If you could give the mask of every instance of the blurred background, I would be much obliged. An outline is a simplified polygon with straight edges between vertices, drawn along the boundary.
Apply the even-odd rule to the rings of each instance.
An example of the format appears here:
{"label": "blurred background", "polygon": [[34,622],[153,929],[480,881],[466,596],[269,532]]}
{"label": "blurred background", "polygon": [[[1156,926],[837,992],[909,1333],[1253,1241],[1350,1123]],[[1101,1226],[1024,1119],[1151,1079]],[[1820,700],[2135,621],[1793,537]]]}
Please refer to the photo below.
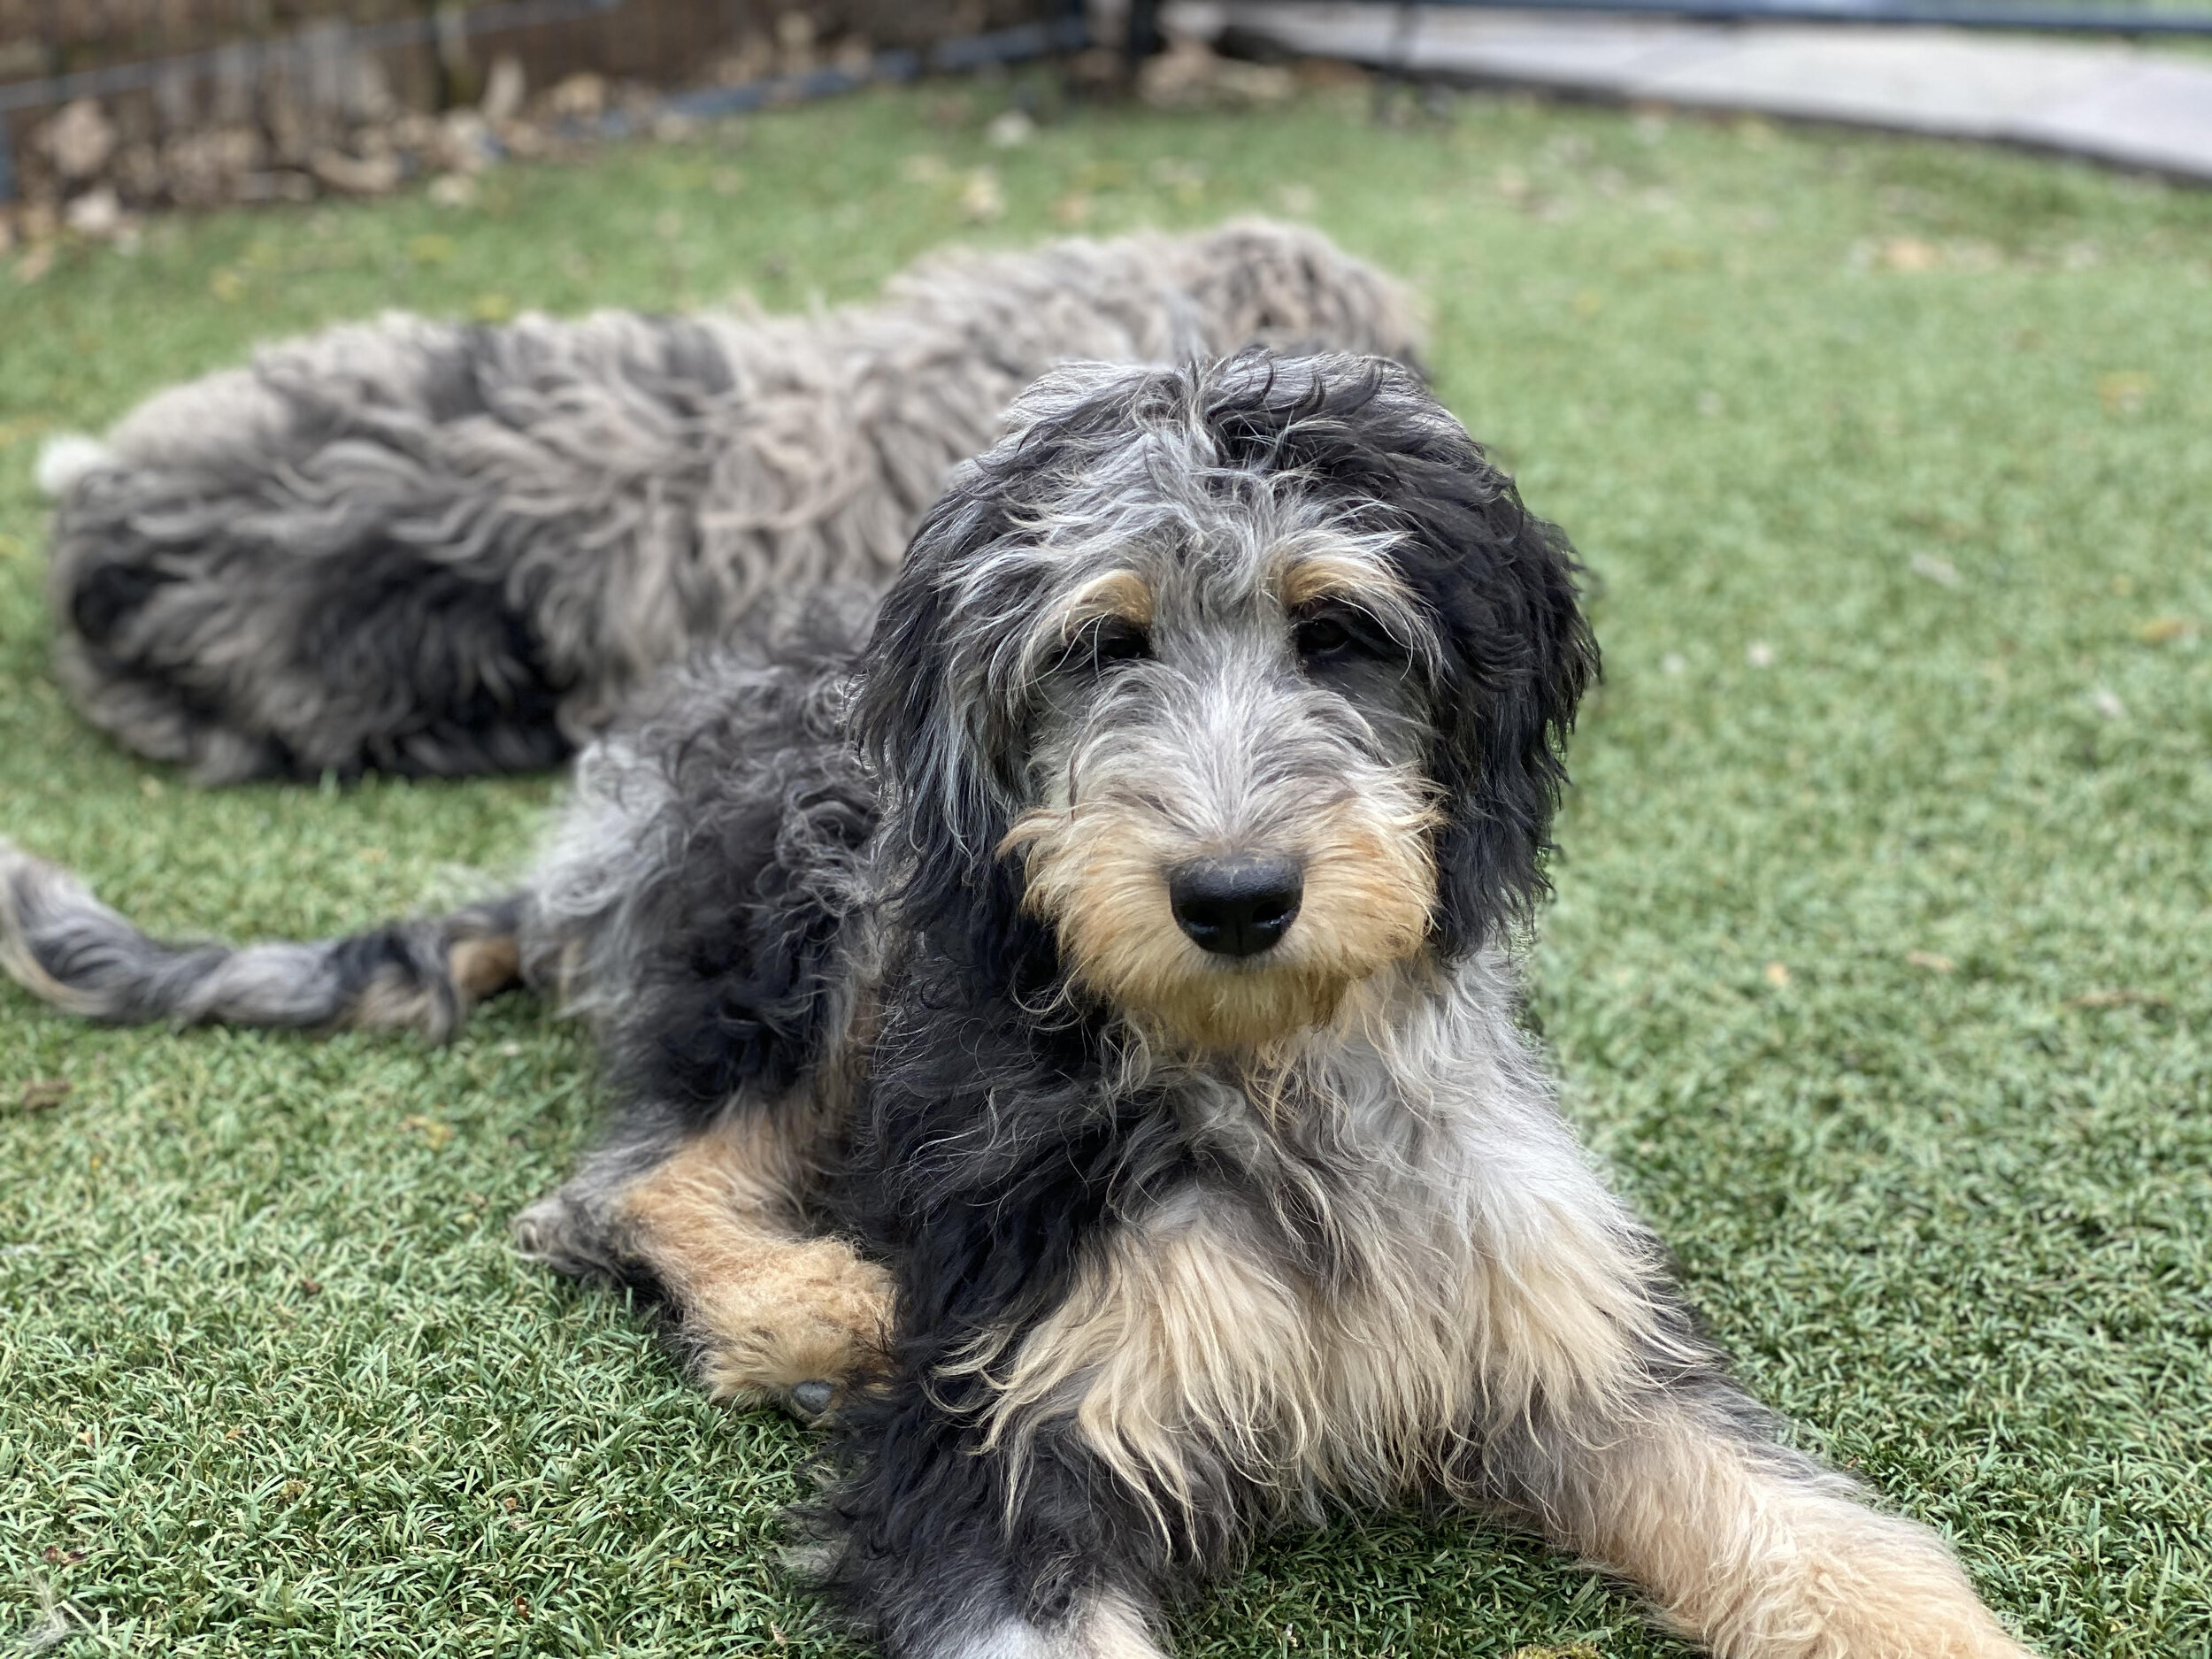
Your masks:
{"label": "blurred background", "polygon": [[[405,0],[8,0],[0,10],[0,72],[13,179],[0,178],[32,212],[73,204],[75,222],[97,228],[116,208],[309,197],[319,191],[380,194],[420,171],[467,171],[498,155],[537,156],[584,137],[736,110],[759,100],[727,91],[775,81],[782,99],[914,73],[931,49],[957,39],[969,46],[964,67],[1073,45],[1067,9],[1054,0],[845,0],[809,9],[737,0],[509,0],[484,5],[428,5]],[[672,109],[665,94],[692,92]]]}
{"label": "blurred background", "polygon": [[[13,232],[36,241],[63,225],[98,236],[144,207],[381,194],[425,172],[469,172],[501,157],[533,157],[642,129],[670,134],[691,122],[886,81],[1054,58],[1076,92],[1136,92],[1158,106],[1281,97],[1288,88],[1279,65],[1298,58],[1345,60],[1458,84],[1500,81],[2051,144],[2185,173],[2212,174],[2212,70],[2052,45],[2070,32],[2101,37],[2212,38],[2212,7],[2200,0],[1552,0],[1530,6],[1171,3],[1145,0],[835,0],[801,8],[774,0],[0,0],[0,198]],[[1958,29],[2036,28],[2044,45],[1968,43]],[[1767,26],[1750,39],[1681,27],[1679,19]]]}

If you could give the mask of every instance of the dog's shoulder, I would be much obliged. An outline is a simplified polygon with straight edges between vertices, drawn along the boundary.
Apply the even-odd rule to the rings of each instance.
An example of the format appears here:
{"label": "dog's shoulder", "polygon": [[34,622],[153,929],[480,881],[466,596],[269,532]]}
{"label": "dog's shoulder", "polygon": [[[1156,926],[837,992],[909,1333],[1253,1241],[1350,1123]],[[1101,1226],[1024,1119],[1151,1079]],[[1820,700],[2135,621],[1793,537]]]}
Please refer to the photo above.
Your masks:
{"label": "dog's shoulder", "polygon": [[618,1087],[687,1112],[710,1113],[748,1086],[775,1091],[791,1087],[821,1058],[847,1009],[851,923],[870,901],[869,857],[879,817],[874,780],[844,733],[843,709],[868,608],[818,597],[805,611],[767,619],[748,637],[664,676],[639,700],[632,718],[580,759],[575,796],[536,885],[549,946],[581,963],[575,1000],[603,1025]]}

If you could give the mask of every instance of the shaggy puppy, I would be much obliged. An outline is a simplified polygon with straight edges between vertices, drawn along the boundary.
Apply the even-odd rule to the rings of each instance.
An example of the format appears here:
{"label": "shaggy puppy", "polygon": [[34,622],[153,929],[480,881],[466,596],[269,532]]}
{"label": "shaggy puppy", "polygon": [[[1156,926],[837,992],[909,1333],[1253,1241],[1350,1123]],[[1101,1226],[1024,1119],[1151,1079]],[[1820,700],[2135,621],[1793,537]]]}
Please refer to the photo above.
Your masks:
{"label": "shaggy puppy", "polygon": [[1346,1504],[1452,1504],[1521,1525],[1642,1587],[1669,1624],[1737,1659],[2018,1659],[1934,1534],[1867,1507],[1847,1481],[1786,1448],[1694,1329],[1652,1238],[1591,1170],[1517,1020],[1508,936],[1538,896],[1565,733],[1595,663],[1566,547],[1408,373],[1374,359],[1247,355],[1205,372],[1082,367],[1048,377],[928,514],[864,649],[864,603],[826,603],[666,683],[640,720],[592,749],[536,878],[508,904],[344,942],[180,953],[142,939],[55,870],[13,854],[0,870],[7,962],[44,994],[98,1017],[447,1025],[469,1000],[517,972],[581,1004],[605,1033],[623,1112],[611,1141],[518,1225],[525,1248],[557,1266],[657,1287],[709,1388],[831,1414],[838,1481],[808,1518],[821,1582],[858,1626],[900,1659],[1136,1659],[1160,1652],[1162,1609],[1237,1563],[1263,1531]]}
{"label": "shaggy puppy", "polygon": [[100,446],[77,439],[50,451],[45,481],[60,494],[50,581],[60,678],[86,716],[142,755],[184,764],[204,781],[364,770],[448,773],[548,767],[603,726],[641,678],[728,632],[767,592],[839,581],[881,588],[953,464],[983,449],[1016,393],[1056,362],[1208,360],[1251,343],[1409,356],[1416,342],[1405,298],[1392,283],[1310,231],[1248,222],[1197,236],[1064,242],[1026,254],[936,259],[895,280],[877,305],[810,318],[599,316],[471,327],[397,315],[269,348],[254,364],[162,392],[123,420]]}

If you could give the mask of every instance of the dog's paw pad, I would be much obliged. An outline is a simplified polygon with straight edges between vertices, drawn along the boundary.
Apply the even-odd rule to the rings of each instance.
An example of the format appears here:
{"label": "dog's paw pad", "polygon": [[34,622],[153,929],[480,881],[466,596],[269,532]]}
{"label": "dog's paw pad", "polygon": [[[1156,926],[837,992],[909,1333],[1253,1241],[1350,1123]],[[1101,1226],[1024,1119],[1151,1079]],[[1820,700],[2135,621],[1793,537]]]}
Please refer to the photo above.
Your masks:
{"label": "dog's paw pad", "polygon": [[829,1380],[813,1379],[796,1384],[789,1391],[792,1406],[797,1414],[807,1418],[816,1417],[827,1409],[834,1396],[835,1386]]}

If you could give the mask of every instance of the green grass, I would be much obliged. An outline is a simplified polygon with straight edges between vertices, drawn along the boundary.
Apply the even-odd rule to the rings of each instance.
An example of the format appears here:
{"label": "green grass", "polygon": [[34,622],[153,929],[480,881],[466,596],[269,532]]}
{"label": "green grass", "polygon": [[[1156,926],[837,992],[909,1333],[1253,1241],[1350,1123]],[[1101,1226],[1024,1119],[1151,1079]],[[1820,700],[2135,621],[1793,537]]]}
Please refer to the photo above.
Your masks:
{"label": "green grass", "polygon": [[[1292,210],[1417,281],[1432,299],[1440,389],[1587,553],[1609,673],[1578,734],[1555,903],[1531,967],[1575,1118],[1680,1255],[1690,1286],[1754,1386],[1896,1505],[1946,1529],[1994,1602],[2052,1651],[2147,1657],[2211,1652],[2212,970],[2212,198],[2040,158],[1909,142],[1470,98],[1451,126],[1375,129],[1350,96],[1251,118],[1073,116],[1005,153],[979,137],[1004,91],[932,89],[777,113],[732,136],[494,176],[471,211],[408,200],[158,223],[136,254],[73,254],[33,284],[0,279],[0,825],[157,927],[299,935],[362,925],[519,853],[549,782],[193,791],[78,725],[47,677],[32,457],[44,431],[104,424],[156,386],[234,360],[253,340],[395,305],[446,312],[849,297],[943,240],[1031,241],[1079,193],[1095,231]],[[775,1511],[804,1487],[804,1440],[778,1420],[712,1409],[687,1388],[619,1297],[578,1292],[517,1263],[506,1218],[559,1178],[590,1135],[595,1094],[579,1038],[528,1005],[500,1004],[442,1052],[402,1041],[83,1030],[0,991],[0,1640],[66,1624],[88,1653],[825,1655],[837,1648],[774,1564]],[[1485,1655],[1586,1641],[1609,1659],[1676,1654],[1618,1594],[1526,1544],[1383,1518],[1279,1545],[1180,1626],[1192,1655]],[[963,173],[995,165],[1006,216],[964,226]],[[66,1080],[59,1104],[27,1104],[33,1079]]]}

